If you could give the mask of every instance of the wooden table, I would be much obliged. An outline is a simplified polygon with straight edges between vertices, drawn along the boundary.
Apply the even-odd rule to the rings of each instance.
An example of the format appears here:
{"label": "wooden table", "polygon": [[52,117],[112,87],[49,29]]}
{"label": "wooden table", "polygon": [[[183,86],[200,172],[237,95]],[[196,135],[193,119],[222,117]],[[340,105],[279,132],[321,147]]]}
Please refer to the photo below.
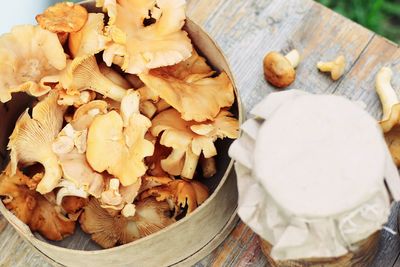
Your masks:
{"label": "wooden table", "polygon": [[[262,60],[266,52],[273,50],[285,52],[295,48],[301,51],[303,59],[297,70],[297,80],[290,88],[298,88],[316,93],[343,95],[351,99],[364,101],[371,114],[379,120],[381,113],[381,106],[374,89],[374,79],[377,72],[382,66],[390,66],[395,72],[393,84],[400,95],[400,50],[398,46],[362,27],[310,0],[188,0],[188,15],[196,22],[204,27],[222,48],[231,64],[245,109],[248,111],[265,96],[275,90],[263,80]],[[248,227],[239,222],[229,237],[212,253],[195,266],[264,266],[267,262],[260,250],[256,236]],[[2,218],[0,222],[0,266],[50,266],[44,258],[23,241],[7,222]],[[386,231],[382,231],[379,253],[373,266],[379,267],[400,266],[400,235],[393,235]],[[317,72],[316,63],[320,60],[330,60],[340,54],[344,54],[348,62],[345,74],[341,80],[333,83],[328,76]],[[391,216],[387,226],[398,232],[398,212],[400,204],[396,203],[393,207]]]}

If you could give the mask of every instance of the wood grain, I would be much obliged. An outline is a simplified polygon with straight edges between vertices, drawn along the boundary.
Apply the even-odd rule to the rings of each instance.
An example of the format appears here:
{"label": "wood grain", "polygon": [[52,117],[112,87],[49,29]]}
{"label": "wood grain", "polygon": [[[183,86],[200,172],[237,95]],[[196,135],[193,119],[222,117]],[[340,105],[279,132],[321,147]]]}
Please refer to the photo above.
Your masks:
{"label": "wood grain", "polygon": [[343,95],[353,100],[362,100],[367,106],[367,110],[377,119],[381,118],[382,110],[380,102],[375,91],[375,77],[378,71],[384,66],[390,67],[394,73],[392,81],[392,84],[398,95],[400,95],[400,50],[398,46],[383,38],[375,35],[358,59],[356,64],[352,68],[350,72],[344,77],[335,90],[335,94]]}
{"label": "wood grain", "polygon": [[[309,0],[290,0],[286,1],[272,0],[213,0],[203,1],[189,0],[187,12],[192,19],[204,27],[217,42],[228,57],[246,110],[248,111],[266,95],[276,90],[264,81],[262,70],[262,58],[268,51],[275,50],[286,52],[295,47],[301,52],[303,59],[297,71],[297,81],[289,88],[299,88],[317,93],[332,93],[345,96],[353,100],[362,100],[366,105],[369,112],[378,120],[381,115],[381,106],[374,90],[374,77],[380,67],[386,65],[391,66],[395,73],[393,83],[395,89],[400,95],[400,50],[398,46],[321,6]],[[267,262],[261,251],[255,234],[240,221],[232,234],[211,254],[195,265],[199,267],[208,266],[265,266]],[[0,223],[0,266],[51,266],[46,263],[45,258],[29,247],[3,219]],[[399,235],[395,235],[383,230],[380,239],[380,251],[372,266],[394,266],[399,267],[400,241]],[[339,54],[344,54],[348,62],[344,78],[333,83],[328,76],[317,71],[316,64],[319,60],[327,60],[335,58]],[[393,205],[391,216],[387,226],[398,232],[398,220],[400,204]]]}

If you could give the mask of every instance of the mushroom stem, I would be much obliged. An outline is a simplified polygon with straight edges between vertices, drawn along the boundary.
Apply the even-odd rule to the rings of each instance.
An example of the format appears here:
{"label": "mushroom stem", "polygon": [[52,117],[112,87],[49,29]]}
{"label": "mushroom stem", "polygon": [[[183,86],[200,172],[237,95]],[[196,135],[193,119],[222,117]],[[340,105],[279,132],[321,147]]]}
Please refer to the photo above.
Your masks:
{"label": "mushroom stem", "polygon": [[186,152],[184,164],[181,174],[181,176],[185,178],[192,179],[194,175],[199,159],[199,155],[194,154],[191,148],[188,148]]}
{"label": "mushroom stem", "polygon": [[[62,177],[62,173],[61,168],[58,167],[58,159],[56,155],[54,154],[49,153],[47,158],[48,159],[38,162],[42,164],[45,170],[45,173],[42,179],[38,185],[36,189],[39,193],[44,194],[51,192],[57,185],[59,183],[59,179]],[[54,167],[57,166],[56,168]]]}
{"label": "mushroom stem", "polygon": [[70,181],[66,180],[64,180],[60,182],[57,187],[61,187],[57,194],[56,199],[56,201],[57,205],[61,206],[63,198],[67,196],[74,196],[82,198],[88,198],[89,194],[82,189],[76,187],[74,183]]}
{"label": "mushroom stem", "polygon": [[122,98],[120,109],[121,116],[123,120],[124,126],[126,128],[129,124],[130,117],[134,114],[135,114],[139,113],[140,99],[140,94],[137,92],[132,90],[128,90],[127,92],[126,90],[126,96]]}
{"label": "mushroom stem", "polygon": [[121,212],[121,213],[125,218],[132,217],[135,215],[136,211],[135,205],[130,203],[129,203],[125,205]]}
{"label": "mushroom stem", "polygon": [[123,88],[117,85],[111,81],[102,74],[96,72],[96,75],[93,76],[93,84],[91,84],[90,89],[92,90],[116,101],[121,101],[126,94],[126,89]]}
{"label": "mushroom stem", "polygon": [[300,62],[300,55],[298,51],[298,50],[295,49],[291,51],[286,55],[285,54],[285,58],[290,62],[294,69],[295,68],[296,68]]}
{"label": "mushroom stem", "polygon": [[89,56],[85,57],[81,57],[75,58],[69,66],[66,74],[61,78],[61,84],[70,91],[74,92],[76,89],[77,91],[89,89],[101,94],[116,101],[120,102],[125,95],[127,90],[121,87],[114,83],[106,77],[101,73],[94,56]]}
{"label": "mushroom stem", "polygon": [[101,194],[101,198],[102,202],[108,205],[115,206],[116,206],[120,205],[123,201],[123,199],[120,193],[119,194],[119,189],[120,183],[118,179],[114,178],[109,181],[109,189],[105,191]]}
{"label": "mushroom stem", "polygon": [[172,175],[176,175],[176,176],[181,174],[182,166],[181,164],[176,164],[176,162],[180,162],[180,160],[184,157],[185,153],[185,150],[179,149],[174,149],[166,159],[161,160],[161,165],[162,169]]}
{"label": "mushroom stem", "polygon": [[380,98],[382,105],[383,111],[383,115],[382,119],[380,123],[382,128],[385,133],[391,130],[394,125],[398,123],[400,115],[400,102],[395,91],[394,90],[391,84],[391,80],[393,73],[391,69],[387,67],[383,67],[377,74],[375,83],[376,87],[376,91]]}
{"label": "mushroom stem", "polygon": [[337,81],[344,73],[346,65],[346,61],[345,57],[342,55],[337,57],[334,61],[328,62],[323,62],[321,61],[317,63],[317,68],[322,72],[330,72],[332,80]]}
{"label": "mushroom stem", "polygon": [[208,178],[210,178],[215,175],[217,171],[215,157],[207,158],[202,157],[200,160],[200,164],[203,172],[203,177]]}

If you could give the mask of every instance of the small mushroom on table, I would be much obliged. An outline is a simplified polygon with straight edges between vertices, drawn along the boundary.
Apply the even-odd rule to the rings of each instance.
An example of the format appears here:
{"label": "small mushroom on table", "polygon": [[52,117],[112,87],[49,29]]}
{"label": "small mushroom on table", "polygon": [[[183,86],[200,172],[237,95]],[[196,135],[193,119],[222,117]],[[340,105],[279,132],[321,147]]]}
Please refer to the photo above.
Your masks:
{"label": "small mushroom on table", "polygon": [[266,55],[263,62],[264,70],[264,75],[266,80],[275,87],[282,88],[289,86],[294,81],[296,77],[296,73],[295,69],[298,65],[300,61],[300,56],[298,50],[293,50],[285,56],[277,52],[271,52]]}
{"label": "small mushroom on table", "polygon": [[318,62],[317,65],[318,69],[322,72],[330,72],[332,80],[336,81],[337,80],[341,78],[344,73],[346,65],[346,61],[345,57],[342,55],[337,57],[334,61],[328,62]]}

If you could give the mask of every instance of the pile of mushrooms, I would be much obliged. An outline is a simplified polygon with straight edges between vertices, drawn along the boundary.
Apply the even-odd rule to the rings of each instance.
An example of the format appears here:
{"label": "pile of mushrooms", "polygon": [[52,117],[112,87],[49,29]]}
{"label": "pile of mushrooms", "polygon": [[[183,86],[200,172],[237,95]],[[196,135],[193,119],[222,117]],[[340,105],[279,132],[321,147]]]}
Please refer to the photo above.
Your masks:
{"label": "pile of mushrooms", "polygon": [[96,2],[110,18],[104,23],[104,13],[89,13],[81,6],[66,2],[56,4],[37,16],[38,25],[16,26],[8,33],[0,36],[0,101],[4,103],[12,99],[13,93],[24,92],[36,98],[35,104],[20,116],[9,139],[10,162],[0,177],[0,195],[7,208],[31,228],[51,240],[60,240],[74,233],[76,222],[102,247],[108,248],[127,243],[158,231],[191,213],[209,197],[209,189],[198,180],[213,177],[217,171],[215,157],[218,153],[214,143],[217,139],[238,137],[238,121],[229,111],[235,100],[233,86],[226,73],[216,73],[194,49],[186,32],[182,29],[185,19],[185,0],[162,1],[115,0]]}

